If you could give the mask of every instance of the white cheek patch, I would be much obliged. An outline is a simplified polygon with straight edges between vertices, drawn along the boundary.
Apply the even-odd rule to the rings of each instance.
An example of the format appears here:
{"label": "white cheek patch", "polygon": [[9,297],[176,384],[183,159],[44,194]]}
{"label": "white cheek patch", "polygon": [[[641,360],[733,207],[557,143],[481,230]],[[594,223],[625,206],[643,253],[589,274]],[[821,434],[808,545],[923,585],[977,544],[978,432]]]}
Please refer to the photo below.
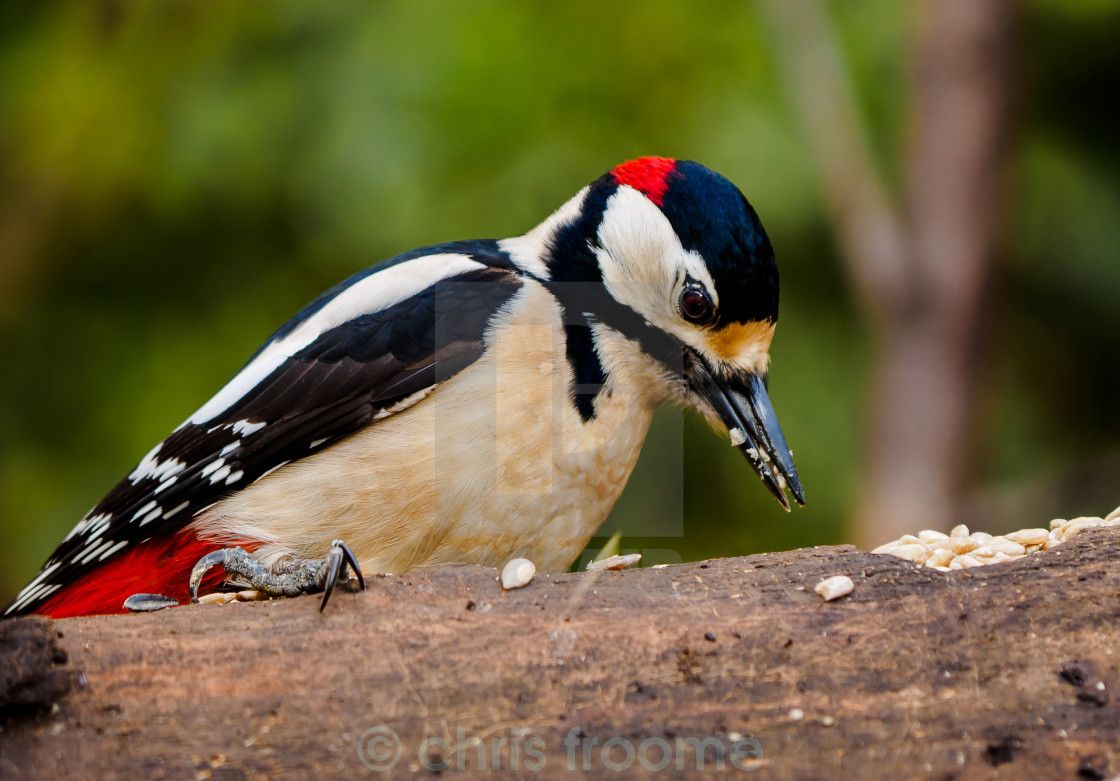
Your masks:
{"label": "white cheek patch", "polygon": [[[271,343],[248,365],[189,419],[190,423],[200,425],[215,418],[247,394],[288,359],[310,344],[321,334],[362,314],[378,312],[418,294],[443,279],[485,268],[482,264],[463,254],[445,253],[420,257],[369,275],[345,289],[289,334]],[[249,433],[258,424],[243,420],[244,426],[238,433]]]}
{"label": "white cheek patch", "polygon": [[683,254],[683,249],[668,221],[656,206],[644,196],[629,186],[622,186],[608,200],[598,232],[598,239],[601,246],[597,254],[605,286],[613,297],[648,317],[664,309],[665,294],[671,287],[676,276],[676,264],[666,262],[667,257]]}
{"label": "white cheek patch", "polygon": [[696,343],[695,329],[681,321],[675,301],[688,276],[704,285],[718,307],[718,294],[702,257],[693,251],[685,250],[668,220],[658,207],[636,190],[623,185],[608,200],[598,235],[601,246],[597,254],[605,285],[612,296],[644,316],[648,322],[690,343]]}

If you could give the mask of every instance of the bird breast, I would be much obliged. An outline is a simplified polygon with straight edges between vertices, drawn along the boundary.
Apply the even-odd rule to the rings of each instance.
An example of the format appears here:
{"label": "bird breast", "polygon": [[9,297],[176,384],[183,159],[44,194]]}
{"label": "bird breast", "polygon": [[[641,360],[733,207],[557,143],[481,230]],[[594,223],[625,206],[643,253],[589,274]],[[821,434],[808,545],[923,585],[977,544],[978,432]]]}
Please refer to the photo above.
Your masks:
{"label": "bird breast", "polygon": [[556,300],[540,285],[529,280],[493,320],[482,358],[410,404],[311,458],[294,461],[210,508],[193,523],[200,535],[215,540],[253,539],[265,542],[255,553],[268,565],[285,556],[324,557],[332,539],[346,540],[367,572],[399,572],[452,561],[498,566],[514,556],[528,557],[544,571],[564,569],[576,558],[610,511],[632,471],[652,416],[652,406],[625,371],[616,366],[597,398],[594,417],[584,422],[571,400],[572,372],[566,359],[562,310]]}

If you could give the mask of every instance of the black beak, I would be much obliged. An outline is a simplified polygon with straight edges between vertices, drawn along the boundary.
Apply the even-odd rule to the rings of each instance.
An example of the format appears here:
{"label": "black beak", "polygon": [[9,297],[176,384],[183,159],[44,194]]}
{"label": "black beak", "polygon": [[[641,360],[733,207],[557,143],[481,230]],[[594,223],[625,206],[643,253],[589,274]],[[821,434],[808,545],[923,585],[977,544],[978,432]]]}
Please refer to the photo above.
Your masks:
{"label": "black beak", "polygon": [[787,444],[766,390],[763,376],[752,373],[737,373],[725,378],[716,376],[703,359],[691,351],[687,351],[685,374],[692,388],[711,405],[728,429],[733,444],[742,451],[765,485],[787,511],[791,508],[784,491],[787,487],[799,505],[803,506],[805,502],[803,490]]}

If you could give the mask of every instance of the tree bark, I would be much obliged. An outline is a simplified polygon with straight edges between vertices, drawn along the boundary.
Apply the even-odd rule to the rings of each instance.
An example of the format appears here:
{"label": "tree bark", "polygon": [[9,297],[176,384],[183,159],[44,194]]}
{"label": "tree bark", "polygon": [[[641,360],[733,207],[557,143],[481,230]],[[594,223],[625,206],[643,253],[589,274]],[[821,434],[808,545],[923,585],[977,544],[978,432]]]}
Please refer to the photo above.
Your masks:
{"label": "tree bark", "polygon": [[[315,598],[174,608],[160,613],[60,620],[18,619],[0,624],[0,669],[11,670],[11,634],[56,633],[68,659],[27,674],[45,679],[62,668],[78,683],[70,695],[42,687],[41,711],[29,716],[27,696],[0,728],[0,776],[7,778],[309,778],[376,775],[392,778],[435,775],[434,767],[545,777],[648,777],[668,757],[662,775],[695,778],[698,740],[709,771],[722,755],[726,775],[739,774],[730,757],[762,779],[852,779],[1112,778],[1120,771],[1120,706],[1114,692],[1120,680],[1120,529],[1086,531],[1067,544],[1011,562],[946,573],[849,547],[821,548],[618,573],[541,575],[521,590],[502,592],[493,571],[464,565],[372,579],[365,594],[337,594],[323,615]],[[822,577],[846,573],[856,584],[851,595],[826,603],[812,589]]]}

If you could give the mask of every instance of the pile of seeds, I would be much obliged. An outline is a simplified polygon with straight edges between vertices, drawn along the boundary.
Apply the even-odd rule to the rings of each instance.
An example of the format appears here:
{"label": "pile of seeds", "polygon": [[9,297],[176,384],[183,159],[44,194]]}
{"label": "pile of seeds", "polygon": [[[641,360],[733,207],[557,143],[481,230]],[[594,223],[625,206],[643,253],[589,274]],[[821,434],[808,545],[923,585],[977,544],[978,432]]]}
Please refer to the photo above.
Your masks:
{"label": "pile of seeds", "polygon": [[1042,550],[1046,550],[1072,538],[1089,527],[1120,526],[1120,507],[1105,518],[1093,517],[1080,517],[1069,520],[1057,519],[1051,522],[1049,530],[1042,528],[1029,528],[998,536],[982,532],[970,532],[967,526],[959,525],[948,534],[931,530],[920,531],[917,536],[907,535],[874,549],[872,553],[893,555],[943,571],[955,570],[1012,560]]}

